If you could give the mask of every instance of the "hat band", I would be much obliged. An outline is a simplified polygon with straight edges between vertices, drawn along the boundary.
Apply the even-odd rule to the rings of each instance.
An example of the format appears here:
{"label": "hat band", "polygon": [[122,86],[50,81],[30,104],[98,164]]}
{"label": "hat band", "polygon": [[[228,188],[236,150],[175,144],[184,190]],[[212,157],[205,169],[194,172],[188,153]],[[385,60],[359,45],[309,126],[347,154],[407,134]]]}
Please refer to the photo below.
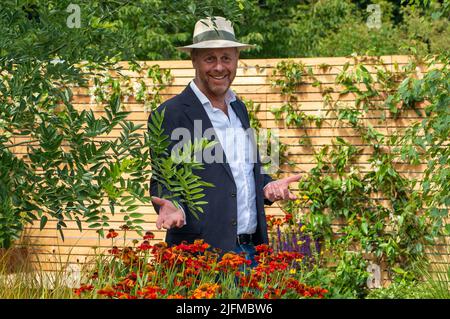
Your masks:
{"label": "hat band", "polygon": [[193,43],[197,43],[206,41],[215,40],[223,40],[236,41],[235,35],[229,32],[220,30],[212,30],[210,31],[206,31],[199,34],[193,37]]}

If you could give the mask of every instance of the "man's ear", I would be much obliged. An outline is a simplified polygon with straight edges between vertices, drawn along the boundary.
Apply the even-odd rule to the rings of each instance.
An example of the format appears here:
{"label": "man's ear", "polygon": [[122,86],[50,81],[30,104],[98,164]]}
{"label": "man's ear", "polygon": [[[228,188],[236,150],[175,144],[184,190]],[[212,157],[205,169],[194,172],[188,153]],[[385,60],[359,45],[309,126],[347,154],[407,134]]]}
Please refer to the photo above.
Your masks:
{"label": "man's ear", "polygon": [[190,53],[192,63],[194,63],[194,61],[196,57],[196,50],[194,49],[192,49]]}

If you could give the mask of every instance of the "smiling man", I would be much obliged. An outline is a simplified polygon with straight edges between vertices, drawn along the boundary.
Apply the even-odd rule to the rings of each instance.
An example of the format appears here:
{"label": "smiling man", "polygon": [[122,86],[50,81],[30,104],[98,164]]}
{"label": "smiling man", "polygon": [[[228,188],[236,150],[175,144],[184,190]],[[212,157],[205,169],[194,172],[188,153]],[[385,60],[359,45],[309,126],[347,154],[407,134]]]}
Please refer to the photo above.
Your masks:
{"label": "smiling man", "polygon": [[[197,221],[184,205],[179,209],[168,200],[163,198],[171,194],[153,178],[150,182],[152,201],[159,216],[156,223],[158,229],[167,229],[166,241],[170,245],[178,244],[183,241],[192,242],[196,239],[202,239],[213,247],[226,251],[244,252],[254,265],[254,245],[269,243],[264,208],[264,204],[271,204],[275,201],[296,198],[288,189],[289,183],[299,181],[300,175],[274,181],[262,170],[257,147],[249,131],[249,117],[244,103],[238,99],[230,87],[236,75],[240,50],[253,46],[240,43],[236,40],[231,22],[221,17],[215,17],[198,21],[194,28],[193,44],[179,49],[190,53],[196,76],[180,94],[162,104],[157,111],[165,110],[163,127],[167,135],[172,137],[169,152],[179,141],[171,134],[176,130],[182,128],[191,133],[192,140],[199,129],[203,138],[208,130],[214,132],[212,140],[218,141],[219,148],[215,155],[217,160],[210,162],[204,162],[204,169],[195,173],[204,180],[215,185],[204,190],[206,196],[202,199],[208,202],[203,208],[204,212]],[[223,153],[224,157],[216,155]],[[157,190],[163,190],[160,195]],[[236,149],[241,146],[242,151]]]}

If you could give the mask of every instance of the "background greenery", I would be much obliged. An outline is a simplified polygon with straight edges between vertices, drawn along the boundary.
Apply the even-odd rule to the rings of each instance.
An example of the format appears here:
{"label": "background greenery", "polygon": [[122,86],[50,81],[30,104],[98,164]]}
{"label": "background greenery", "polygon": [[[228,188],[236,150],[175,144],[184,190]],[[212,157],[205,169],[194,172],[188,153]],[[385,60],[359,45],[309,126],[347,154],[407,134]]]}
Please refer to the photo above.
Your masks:
{"label": "background greenery", "polygon": [[[378,154],[379,170],[366,177],[376,179],[380,190],[409,190],[391,167],[392,160],[400,158],[413,164],[421,157],[429,159],[422,193],[409,192],[395,193],[393,213],[399,217],[397,234],[380,236],[377,218],[361,204],[357,221],[349,229],[350,236],[344,238],[341,258],[329,280],[337,296],[362,297],[365,293],[366,265],[362,255],[347,255],[347,246],[357,239],[366,250],[389,258],[402,272],[414,273],[412,258],[422,255],[426,234],[439,235],[438,230],[449,226],[442,222],[448,211],[441,206],[448,206],[448,148],[442,147],[448,139],[448,54],[450,47],[449,1],[361,1],[201,0],[78,1],[81,11],[81,28],[69,28],[66,23],[70,13],[65,10],[74,1],[5,0],[0,3],[0,169],[0,247],[9,247],[20,234],[25,223],[37,221],[42,229],[50,218],[56,219],[61,236],[67,219],[75,220],[81,230],[85,224],[102,232],[108,225],[108,216],[117,204],[124,206],[124,223],[131,227],[142,222],[142,215],[135,212],[138,204],[148,202],[149,150],[163,144],[137,133],[138,127],[126,120],[127,114],[121,107],[123,95],[118,81],[106,80],[111,92],[101,92],[107,117],[95,118],[93,113],[76,110],[71,104],[73,86],[87,86],[86,78],[98,76],[104,79],[106,70],[116,61],[187,59],[187,55],[177,51],[175,47],[190,44],[195,21],[206,16],[217,15],[228,17],[234,22],[237,35],[242,41],[257,44],[257,49],[242,53],[243,58],[278,58],[318,56],[346,56],[355,52],[360,55],[413,54],[417,57],[427,54],[438,54],[443,67],[420,79],[408,76],[399,85],[385,72],[386,88],[393,91],[385,105],[393,115],[400,112],[396,107],[400,102],[408,108],[423,100],[430,102],[425,119],[409,129],[404,137],[398,137],[390,144],[400,148],[391,154]],[[360,204],[369,193],[363,187],[365,180],[356,175],[349,178],[346,165],[353,156],[351,147],[342,142],[339,147],[350,151],[339,156],[324,152],[317,160],[318,167],[301,186],[314,205],[315,213],[308,225],[332,241],[327,218],[322,212],[328,206],[338,217],[348,217],[349,208],[354,208],[355,196],[360,194]],[[376,95],[372,81],[361,63],[358,67],[361,78],[352,78],[344,71],[337,81],[349,91],[356,92],[361,102],[370,97],[355,89],[356,84],[364,82],[369,93]],[[370,141],[378,142],[381,137],[372,130],[362,127],[355,116],[366,110],[358,104],[350,108],[335,110],[341,120],[347,121]],[[302,126],[304,121],[311,121],[320,126],[320,118],[306,118],[295,110],[294,103],[288,103],[279,115],[288,114],[287,125]],[[338,173],[347,177],[345,187],[341,180],[328,178],[321,174],[327,156],[332,161],[342,161]],[[379,29],[366,26],[370,13],[365,10],[369,4],[380,4],[382,24]],[[115,128],[122,129],[123,135],[112,142],[97,144],[94,140]],[[26,146],[30,161],[25,161],[13,152],[17,135],[28,140],[19,146]],[[400,296],[406,284],[400,281],[391,290],[372,297]],[[309,273],[312,279],[323,281],[327,278],[320,269]],[[295,65],[286,64],[277,70],[289,80],[289,72]],[[314,194],[317,189],[330,190],[334,197]],[[389,212],[375,206],[380,219]],[[102,204],[104,196],[110,200],[108,212]],[[153,69],[152,79],[165,77]],[[433,224],[422,224],[423,217],[428,216]],[[427,215],[416,216],[418,210],[425,210]],[[159,100],[148,101],[151,109]],[[170,172],[171,164],[167,162],[166,169]]]}
{"label": "background greenery", "polygon": [[[237,36],[243,41],[257,44],[257,49],[243,53],[243,58],[272,58],[318,56],[344,56],[352,53],[376,55],[410,53],[411,49],[423,54],[444,52],[450,49],[449,1],[364,0],[360,1],[338,0],[187,0],[171,1],[149,0],[117,1],[110,0],[96,1],[76,1],[81,10],[81,28],[68,28],[65,22],[70,13],[65,10],[74,1],[6,0],[1,3],[3,26],[2,38],[8,42],[1,47],[2,54],[21,51],[36,57],[43,57],[48,54],[101,59],[105,56],[120,56],[122,60],[155,60],[188,58],[187,54],[176,51],[176,47],[191,43],[194,24],[198,18],[210,15],[226,16],[234,22]],[[378,4],[381,9],[381,28],[369,28],[367,22],[372,13],[367,11],[368,4]]]}

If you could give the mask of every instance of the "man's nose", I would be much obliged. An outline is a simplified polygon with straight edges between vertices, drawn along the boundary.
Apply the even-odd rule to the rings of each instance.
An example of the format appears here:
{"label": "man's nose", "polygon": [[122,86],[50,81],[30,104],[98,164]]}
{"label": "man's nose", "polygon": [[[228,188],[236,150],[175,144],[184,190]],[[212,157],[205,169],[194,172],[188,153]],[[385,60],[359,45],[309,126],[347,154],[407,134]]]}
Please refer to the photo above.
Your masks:
{"label": "man's nose", "polygon": [[216,63],[214,67],[214,70],[217,72],[221,72],[225,69],[222,63],[222,61],[221,63],[220,61]]}

